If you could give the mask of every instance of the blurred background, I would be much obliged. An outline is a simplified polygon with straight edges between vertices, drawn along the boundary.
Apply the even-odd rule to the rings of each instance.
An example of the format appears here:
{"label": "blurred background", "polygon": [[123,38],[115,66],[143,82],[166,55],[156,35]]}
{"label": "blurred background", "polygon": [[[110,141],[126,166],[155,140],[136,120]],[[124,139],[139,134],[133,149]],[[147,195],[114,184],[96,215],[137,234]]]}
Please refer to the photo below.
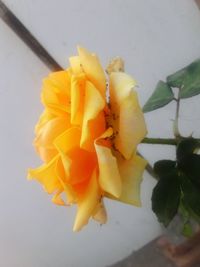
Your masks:
{"label": "blurred background", "polygon": [[[145,171],[142,187],[142,196],[143,208],[138,208],[107,200],[108,221],[106,225],[101,226],[92,221],[79,233],[72,233],[72,227],[76,211],[74,207],[58,207],[51,203],[50,196],[44,193],[40,185],[26,180],[27,167],[37,167],[40,162],[32,146],[34,135],[33,129],[43,108],[40,102],[41,81],[50,71],[11,30],[0,19],[0,164],[0,267],[104,267],[124,258],[133,251],[137,250],[153,239],[161,234],[163,230],[151,210],[151,195],[155,182]],[[200,45],[200,11],[194,1],[182,0],[168,0],[164,1],[154,0],[103,0],[99,1],[95,0],[58,0],[4,0],[5,3],[64,68],[68,67],[68,57],[76,54],[76,46],[79,44],[98,54],[104,67],[114,56],[121,56],[125,61],[126,72],[132,75],[138,82],[138,93],[142,106],[151,94],[157,82],[188,64],[199,57]],[[145,116],[149,131],[149,137],[172,137],[172,122],[175,111],[175,104],[171,103],[163,109],[146,114]],[[200,97],[182,100],[180,116],[180,129],[184,136],[193,133],[195,137],[200,135]],[[156,145],[141,145],[139,149],[152,165],[155,160],[164,158],[175,159],[174,148],[169,146],[164,147]]]}

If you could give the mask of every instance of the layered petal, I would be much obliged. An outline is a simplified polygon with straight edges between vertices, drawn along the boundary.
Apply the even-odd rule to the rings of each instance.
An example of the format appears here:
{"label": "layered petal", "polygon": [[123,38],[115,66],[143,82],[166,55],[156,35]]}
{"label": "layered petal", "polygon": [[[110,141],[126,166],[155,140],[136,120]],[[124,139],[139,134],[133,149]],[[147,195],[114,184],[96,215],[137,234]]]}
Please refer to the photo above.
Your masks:
{"label": "layered petal", "polygon": [[66,154],[66,153],[75,148],[80,146],[81,130],[77,127],[72,127],[64,132],[55,139],[54,144],[59,151],[61,150],[62,152]]}
{"label": "layered petal", "polygon": [[126,159],[129,159],[133,153],[134,152],[136,151],[137,146],[142,140],[145,136],[147,132],[143,114],[141,109],[139,105],[138,104],[137,96],[136,92],[131,92],[129,96],[121,103],[119,117],[119,130],[115,140],[116,148],[123,154]]}
{"label": "layered petal", "polygon": [[111,107],[114,106],[120,107],[121,102],[128,97],[130,93],[136,85],[136,81],[130,76],[127,74],[123,72],[112,72],[109,77],[110,79],[110,99]]}
{"label": "layered petal", "polygon": [[90,178],[95,167],[96,167],[97,161],[95,153],[84,150],[80,148],[80,140],[81,136],[80,129],[78,128],[71,128],[58,137],[55,141],[55,145],[57,148],[60,154],[63,164],[67,177],[67,181],[72,185],[82,183]]}
{"label": "layered petal", "polygon": [[58,117],[52,119],[47,122],[39,129],[38,134],[36,132],[36,137],[34,141],[34,145],[41,158],[46,162],[50,160],[58,153],[53,143],[56,138],[64,131],[70,127],[70,117],[67,113],[66,116],[62,116]]}
{"label": "layered petal", "polygon": [[72,186],[68,181],[65,169],[63,165],[63,162],[60,157],[57,162],[57,166],[56,171],[57,176],[62,186],[62,192],[61,191],[56,194],[55,198],[52,199],[53,202],[58,205],[63,205],[58,203],[61,203],[62,203],[63,200],[61,198],[61,202],[60,201],[61,196],[60,198],[61,193],[64,192],[65,192],[67,201],[66,202],[67,204],[71,204],[76,203],[77,199],[77,194],[73,187]]}
{"label": "layered petal", "polygon": [[[54,144],[57,150],[58,151],[62,161],[64,170],[65,170],[65,174],[68,178],[68,180],[70,176],[71,164],[72,166],[72,161],[67,154],[70,151],[78,147],[79,147],[80,143],[81,133],[80,129],[76,127],[74,127],[64,132],[55,139]],[[73,143],[72,141],[73,139]]]}
{"label": "layered petal", "polygon": [[85,95],[85,75],[83,74],[79,75],[72,75],[71,84],[71,123],[75,125],[81,126],[82,124],[84,107]]}
{"label": "layered petal", "polygon": [[89,219],[92,215],[96,207],[100,201],[100,193],[99,186],[98,184],[96,171],[94,171],[92,176],[90,180],[86,190],[83,195],[79,197],[78,202],[78,209],[75,220],[73,231],[77,231],[81,230],[83,226],[87,224]]}
{"label": "layered petal", "polygon": [[88,78],[100,92],[103,98],[105,98],[106,88],[106,81],[105,74],[103,68],[102,68],[98,58],[95,54],[91,54],[89,51],[82,47],[78,47],[78,52],[80,59],[81,65],[85,73]]}
{"label": "layered petal", "polygon": [[95,143],[95,147],[97,155],[98,160],[99,172],[99,183],[103,191],[107,192],[116,197],[120,197],[122,188],[121,179],[116,158],[113,156],[111,148],[109,147],[104,146],[103,139],[105,139],[111,136],[112,134],[112,130],[110,127]]}
{"label": "layered petal", "polygon": [[[146,133],[146,129],[143,115],[138,103],[137,93],[133,90],[136,83],[131,77],[121,72],[112,73],[118,69],[123,70],[123,64],[119,59],[112,63],[111,69],[107,71],[110,75],[110,93],[106,92],[106,81],[105,74],[96,55],[89,52],[85,48],[78,47],[78,56],[69,58],[70,66],[67,70],[50,74],[43,82],[41,98],[45,108],[35,128],[36,137],[34,143],[36,149],[45,164],[38,168],[29,170],[29,179],[34,179],[43,185],[46,192],[53,195],[52,202],[58,205],[66,205],[77,204],[78,207],[73,230],[78,232],[92,218],[102,224],[108,220],[102,197],[107,197],[138,206],[140,205],[140,186],[142,174],[145,167],[146,161],[136,155],[136,146],[143,138]],[[62,195],[66,195],[65,202]]]}
{"label": "layered petal", "polygon": [[35,127],[35,133],[37,137],[40,133],[41,128],[42,129],[44,125],[54,118],[56,118],[56,116],[48,111],[48,110],[45,109],[41,115]]}
{"label": "layered petal", "polygon": [[62,186],[57,176],[56,170],[58,158],[58,156],[54,158],[47,164],[45,164],[35,169],[29,169],[28,172],[28,179],[34,179],[36,180],[43,185],[44,188],[47,193],[51,194],[62,189]]}
{"label": "layered petal", "polygon": [[52,201],[53,203],[57,205],[64,206],[66,205],[62,198],[61,199],[61,194],[62,194],[64,190],[60,190],[53,196]]}
{"label": "layered petal", "polygon": [[139,156],[135,155],[129,160],[119,159],[118,162],[120,175],[122,180],[122,191],[121,195],[118,200],[125,203],[134,205],[135,206],[141,206],[140,193],[140,185],[142,181],[142,176],[147,163],[145,159],[144,159]]}
{"label": "layered petal", "polygon": [[47,109],[53,114],[55,115],[59,115],[68,112],[69,114],[70,110],[70,82],[71,78],[69,72],[65,71],[61,71],[50,74],[49,77],[43,80],[43,84],[41,98],[42,102]]}
{"label": "layered petal", "polygon": [[115,135],[114,143],[117,150],[119,150],[126,159],[129,159],[136,150],[136,146],[139,144],[146,134],[147,132],[143,114],[141,109],[139,105],[137,94],[133,89],[136,83],[130,76],[124,73],[120,72],[116,72],[110,74],[110,94],[111,112],[113,117],[111,123],[113,124]]}
{"label": "layered petal", "polygon": [[71,77],[69,72],[66,70],[62,71],[60,71],[51,73],[46,81],[49,81],[51,87],[53,87],[56,92],[61,95],[66,95],[69,99],[70,97],[70,81]]}
{"label": "layered petal", "polygon": [[105,119],[103,110],[105,106],[105,102],[98,90],[97,90],[91,82],[87,81],[86,83],[85,94],[84,110],[83,119],[82,129],[81,142],[81,148],[85,149],[89,151],[94,151],[94,140],[100,136],[105,130]]}

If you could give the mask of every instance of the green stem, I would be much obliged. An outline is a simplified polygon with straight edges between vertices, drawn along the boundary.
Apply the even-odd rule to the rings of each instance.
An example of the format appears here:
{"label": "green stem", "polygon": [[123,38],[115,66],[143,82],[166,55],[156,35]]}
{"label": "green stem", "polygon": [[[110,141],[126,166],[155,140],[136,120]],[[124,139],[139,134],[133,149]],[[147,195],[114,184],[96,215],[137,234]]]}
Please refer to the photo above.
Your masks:
{"label": "green stem", "polygon": [[173,128],[175,138],[180,138],[181,136],[180,134],[178,122],[179,118],[180,104],[180,94],[181,90],[179,88],[178,98],[176,100],[176,112]]}
{"label": "green stem", "polygon": [[[172,145],[176,146],[180,141],[187,138],[188,137],[180,137],[175,139],[173,138],[149,138],[148,137],[144,138],[141,142],[141,143],[146,144],[150,144],[165,145]],[[193,138],[196,140],[200,143],[200,139],[198,138]]]}
{"label": "green stem", "polygon": [[172,138],[149,138],[147,137],[143,139],[141,143],[148,144],[154,144],[169,145],[177,145],[178,141],[176,139]]}

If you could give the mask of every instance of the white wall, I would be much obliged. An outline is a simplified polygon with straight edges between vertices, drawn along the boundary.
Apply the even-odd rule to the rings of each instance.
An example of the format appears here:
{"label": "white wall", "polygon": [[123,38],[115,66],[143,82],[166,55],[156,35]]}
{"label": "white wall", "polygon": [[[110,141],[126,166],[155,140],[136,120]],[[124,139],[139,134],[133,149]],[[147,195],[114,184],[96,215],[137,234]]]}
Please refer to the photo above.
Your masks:
{"label": "white wall", "polygon": [[[26,181],[26,169],[31,166],[37,166],[39,161],[31,145],[34,136],[32,131],[42,109],[39,99],[41,80],[49,71],[15,35],[8,28],[1,20],[0,23],[0,172],[0,267],[102,267],[110,264],[128,255],[132,250],[136,250],[161,233],[161,229],[150,209],[150,198],[154,182],[146,173],[142,187],[143,207],[140,209],[114,202],[106,201],[109,217],[107,225],[101,227],[92,222],[78,234],[72,233],[72,228],[75,212],[74,208],[68,209],[54,206],[50,201],[50,197],[45,194],[39,184]],[[159,79],[163,79],[168,75],[199,57],[200,45],[200,12],[193,1],[183,0],[103,0],[99,1],[89,0],[4,0],[7,4],[60,63],[63,67],[67,66],[69,56],[76,53],[75,46],[80,44],[99,54],[105,67],[110,58],[117,55],[122,56],[126,62],[126,70],[135,77],[140,85],[138,91],[142,105],[147,100]],[[171,136],[171,128],[175,105],[171,104],[167,108],[146,115],[150,136],[158,136],[167,137]],[[181,110],[181,130],[188,135],[194,129],[196,136],[200,134],[200,112],[199,98],[183,101],[184,110]],[[174,150],[170,147],[163,148],[159,146],[142,145],[141,152],[152,162],[157,159],[174,157]]]}

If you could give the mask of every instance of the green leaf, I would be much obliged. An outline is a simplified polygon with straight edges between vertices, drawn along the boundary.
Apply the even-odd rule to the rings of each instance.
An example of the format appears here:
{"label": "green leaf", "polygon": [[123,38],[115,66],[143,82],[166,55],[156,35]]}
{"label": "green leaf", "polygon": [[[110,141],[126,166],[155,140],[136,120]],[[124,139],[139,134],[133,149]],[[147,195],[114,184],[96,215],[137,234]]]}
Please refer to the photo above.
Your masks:
{"label": "green leaf", "polygon": [[191,217],[190,213],[186,207],[185,206],[182,200],[180,202],[179,208],[179,212],[181,216],[182,226],[182,234],[186,237],[191,237],[193,234],[193,229],[191,223]]}
{"label": "green leaf", "polygon": [[174,99],[174,95],[171,89],[165,82],[161,81],[159,81],[157,85],[155,90],[145,105],[144,104],[143,110],[144,114],[146,112],[152,111],[156,109],[160,108],[166,105]]}
{"label": "green leaf", "polygon": [[177,87],[181,89],[180,96],[180,98],[187,98],[200,94],[200,59],[198,59],[186,67],[175,73],[167,77],[167,84],[172,87]]}
{"label": "green leaf", "polygon": [[181,187],[183,196],[182,197],[183,201],[189,209],[190,210],[197,216],[200,217],[200,191],[190,180],[186,175],[182,174],[181,175]]}
{"label": "green leaf", "polygon": [[185,201],[183,198],[181,201],[183,204],[189,215],[188,216],[194,220],[199,224],[200,224],[200,216],[197,215],[190,207]]}
{"label": "green leaf", "polygon": [[174,171],[176,164],[176,162],[171,160],[159,160],[161,161],[157,161],[154,165],[154,171],[159,177],[161,176],[168,175],[169,173]]}
{"label": "green leaf", "polygon": [[184,223],[182,231],[182,233],[185,237],[189,238],[193,236],[194,232],[192,228],[192,226],[190,222],[185,222],[187,223]]}
{"label": "green leaf", "polygon": [[167,77],[167,83],[170,87],[174,87],[181,88],[183,84],[184,78],[186,76],[186,72],[187,72],[185,68],[183,69],[182,69]]}
{"label": "green leaf", "polygon": [[179,163],[179,167],[188,177],[196,186],[200,188],[200,155],[195,154],[191,154],[186,157]]}
{"label": "green leaf", "polygon": [[199,145],[199,141],[193,138],[188,138],[186,139],[185,139],[179,142],[179,144],[178,144],[176,153],[178,162],[179,162],[187,156],[191,155],[195,150],[196,149],[198,148],[200,144]]}
{"label": "green leaf", "polygon": [[152,198],[152,210],[154,211],[158,218],[160,222],[161,222],[166,226],[170,223],[174,216],[176,215],[180,200],[181,190],[180,192],[179,178],[177,172],[173,172],[166,176],[162,177],[161,177],[153,191]]}

